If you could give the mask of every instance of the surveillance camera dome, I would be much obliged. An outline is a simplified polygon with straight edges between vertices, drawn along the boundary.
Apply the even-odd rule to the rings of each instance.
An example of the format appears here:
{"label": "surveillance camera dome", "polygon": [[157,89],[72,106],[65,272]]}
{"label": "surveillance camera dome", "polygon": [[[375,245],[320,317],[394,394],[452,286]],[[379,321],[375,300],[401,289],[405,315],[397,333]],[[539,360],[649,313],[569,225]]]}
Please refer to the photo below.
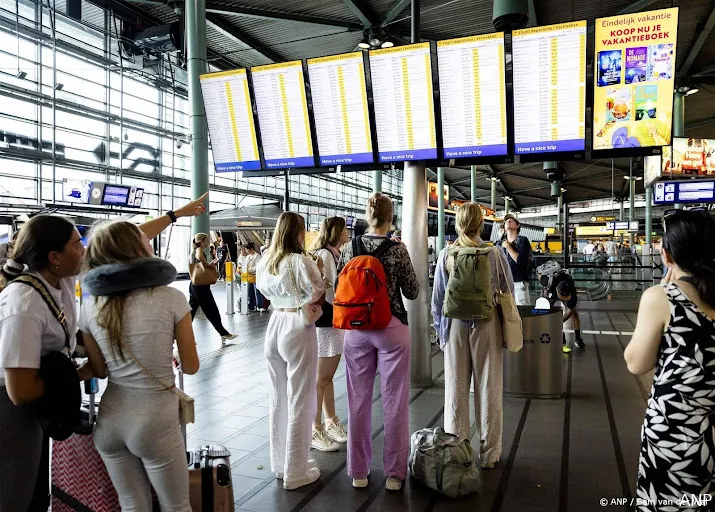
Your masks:
{"label": "surveillance camera dome", "polygon": [[529,18],[528,0],[495,0],[493,8],[493,25],[497,31],[503,31],[509,33],[515,30],[523,28],[527,25]]}

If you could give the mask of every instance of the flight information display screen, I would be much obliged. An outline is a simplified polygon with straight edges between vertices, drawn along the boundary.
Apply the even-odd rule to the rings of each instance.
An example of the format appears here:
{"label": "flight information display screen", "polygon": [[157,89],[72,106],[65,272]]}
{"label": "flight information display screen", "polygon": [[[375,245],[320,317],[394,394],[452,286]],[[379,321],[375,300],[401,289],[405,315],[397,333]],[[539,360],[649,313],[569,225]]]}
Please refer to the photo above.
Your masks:
{"label": "flight information display screen", "polygon": [[654,188],[654,204],[683,203],[702,203],[715,201],[715,181],[691,180],[693,181],[668,181],[655,183]]}
{"label": "flight information display screen", "polygon": [[130,187],[122,185],[117,185],[105,184],[102,202],[102,204],[116,206],[127,206],[130,191]]}
{"label": "flight information display screen", "polygon": [[579,151],[585,150],[586,47],[587,24],[586,20],[555,25],[513,31],[514,116],[515,136],[515,153],[519,155]]}
{"label": "flight information display screen", "polygon": [[319,165],[324,166],[366,163],[374,163],[363,57],[362,52],[351,53],[307,60],[319,156]]}
{"label": "flight information display screen", "polygon": [[443,145],[443,157],[449,159],[508,155],[504,50],[504,32],[468,37],[437,42]]}
{"label": "flight information display screen", "polygon": [[436,128],[435,124],[430,47],[429,42],[371,51],[369,57],[376,123],[379,162],[385,162],[433,159],[437,158]]}
{"label": "flight information display screen", "polygon": [[230,172],[258,170],[261,166],[254,120],[249,91],[247,73],[245,69],[201,75],[200,80],[209,130],[216,172]]}
{"label": "flight information display screen", "polygon": [[301,60],[284,63],[254,67],[251,71],[266,169],[279,169],[303,167],[311,167],[315,165],[306,97],[303,68]]}

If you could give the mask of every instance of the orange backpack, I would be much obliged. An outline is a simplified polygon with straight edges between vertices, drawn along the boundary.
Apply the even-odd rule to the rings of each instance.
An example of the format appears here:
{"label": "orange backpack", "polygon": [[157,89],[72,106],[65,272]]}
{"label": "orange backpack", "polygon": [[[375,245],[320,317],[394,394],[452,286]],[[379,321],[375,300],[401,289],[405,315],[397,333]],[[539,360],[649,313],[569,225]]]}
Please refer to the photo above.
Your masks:
{"label": "orange backpack", "polygon": [[389,241],[385,241],[372,253],[365,253],[360,236],[352,240],[353,257],[342,270],[338,277],[333,307],[333,327],[338,329],[353,330],[381,330],[386,328],[392,318],[386,275],[382,264],[379,258],[396,243]]}

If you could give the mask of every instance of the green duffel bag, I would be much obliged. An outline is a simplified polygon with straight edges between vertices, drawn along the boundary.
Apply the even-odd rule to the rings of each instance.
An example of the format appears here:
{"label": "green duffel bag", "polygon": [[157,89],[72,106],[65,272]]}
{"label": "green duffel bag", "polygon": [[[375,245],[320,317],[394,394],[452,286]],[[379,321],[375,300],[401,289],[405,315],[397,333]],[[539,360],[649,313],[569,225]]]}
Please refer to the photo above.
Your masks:
{"label": "green duffel bag", "polygon": [[415,479],[424,485],[450,498],[460,498],[478,491],[479,479],[475,456],[469,440],[447,433],[441,428],[423,429],[411,434],[411,451],[408,465],[410,472]]}
{"label": "green duffel bag", "polygon": [[489,253],[494,249],[485,244],[480,247],[452,247],[448,249],[446,264],[448,276],[443,305],[443,315],[449,318],[470,321],[490,321],[495,308]]}

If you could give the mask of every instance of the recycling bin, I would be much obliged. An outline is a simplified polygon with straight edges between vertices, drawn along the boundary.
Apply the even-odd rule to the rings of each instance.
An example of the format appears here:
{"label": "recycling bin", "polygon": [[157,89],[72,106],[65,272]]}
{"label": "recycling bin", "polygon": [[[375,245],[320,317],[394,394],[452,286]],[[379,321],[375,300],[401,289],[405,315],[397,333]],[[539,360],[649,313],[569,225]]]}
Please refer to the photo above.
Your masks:
{"label": "recycling bin", "polygon": [[563,367],[562,336],[563,322],[563,313],[561,308],[553,308],[547,312],[533,312],[532,306],[517,306],[522,320],[524,344],[522,349],[515,353],[505,351],[503,363],[504,395],[512,397],[539,398],[561,398],[563,391],[562,371]]}

